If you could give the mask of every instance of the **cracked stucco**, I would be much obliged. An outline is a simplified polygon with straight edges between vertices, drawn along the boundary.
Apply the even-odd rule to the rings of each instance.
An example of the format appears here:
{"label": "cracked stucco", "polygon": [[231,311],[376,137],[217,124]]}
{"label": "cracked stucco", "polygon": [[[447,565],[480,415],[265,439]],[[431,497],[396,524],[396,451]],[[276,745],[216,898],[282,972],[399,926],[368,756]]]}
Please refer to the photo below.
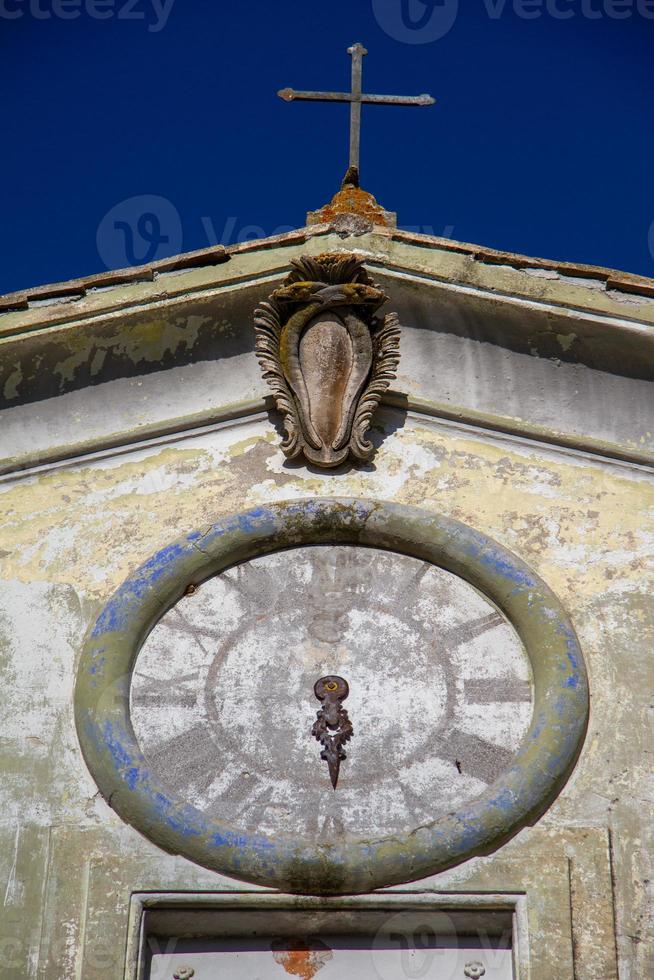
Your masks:
{"label": "cracked stucco", "polygon": [[0,574],[21,581],[45,580],[80,587],[93,597],[105,596],[121,582],[133,565],[134,554],[147,555],[177,531],[208,523],[220,514],[270,500],[325,494],[370,496],[429,507],[481,528],[526,559],[561,594],[593,597],[600,590],[637,591],[654,546],[654,493],[647,477],[591,464],[539,459],[536,450],[507,451],[507,447],[462,436],[453,437],[425,424],[397,431],[393,438],[393,451],[377,455],[374,469],[327,476],[283,463],[274,431],[266,424],[259,424],[254,435],[244,434],[250,426],[241,425],[239,438],[223,433],[186,441],[178,448],[147,449],[123,458],[61,470],[0,487],[0,513],[4,528]]}

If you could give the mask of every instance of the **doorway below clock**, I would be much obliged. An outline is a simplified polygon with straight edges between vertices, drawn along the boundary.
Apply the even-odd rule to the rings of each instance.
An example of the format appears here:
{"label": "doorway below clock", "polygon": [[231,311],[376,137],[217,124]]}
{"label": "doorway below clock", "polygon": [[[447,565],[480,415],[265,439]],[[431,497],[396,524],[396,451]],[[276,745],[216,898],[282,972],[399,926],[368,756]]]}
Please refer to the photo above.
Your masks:
{"label": "doorway below clock", "polygon": [[458,907],[457,896],[444,903],[444,897],[404,892],[335,900],[294,898],[264,893],[206,895],[148,896],[142,908],[137,971],[125,975],[141,980],[282,980],[287,977],[309,980],[481,980],[517,980],[519,975],[515,944],[516,896],[483,896],[483,907],[470,907],[471,896],[466,896],[465,908]]}

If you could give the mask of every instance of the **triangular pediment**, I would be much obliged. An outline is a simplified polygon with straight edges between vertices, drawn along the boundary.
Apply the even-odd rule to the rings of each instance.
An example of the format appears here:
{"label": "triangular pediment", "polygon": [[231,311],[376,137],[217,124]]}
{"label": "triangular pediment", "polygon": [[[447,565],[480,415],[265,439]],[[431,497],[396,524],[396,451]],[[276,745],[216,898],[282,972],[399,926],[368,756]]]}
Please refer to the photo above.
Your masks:
{"label": "triangular pediment", "polygon": [[[389,405],[521,435],[583,446],[603,454],[648,458],[654,422],[643,385],[654,373],[654,281],[609,270],[529,258],[382,227],[354,236],[319,225],[281,236],[229,248],[218,247],[135,268],[13,294],[0,302],[5,448],[3,466],[34,465],[62,454],[74,455],[258,412],[273,407],[254,355],[253,310],[286,276],[292,259],[335,251],[356,253],[390,298],[386,308],[398,312],[402,326],[401,357],[397,379],[384,397]],[[54,398],[71,428],[54,436],[48,424]]]}

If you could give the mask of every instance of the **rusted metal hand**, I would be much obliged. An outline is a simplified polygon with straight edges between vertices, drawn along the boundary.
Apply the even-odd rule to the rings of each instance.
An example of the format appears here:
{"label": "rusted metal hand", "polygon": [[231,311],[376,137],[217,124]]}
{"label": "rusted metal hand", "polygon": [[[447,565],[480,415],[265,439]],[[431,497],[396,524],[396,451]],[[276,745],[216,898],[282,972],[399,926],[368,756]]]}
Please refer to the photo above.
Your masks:
{"label": "rusted metal hand", "polygon": [[341,761],[347,758],[343,747],[353,735],[353,727],[347,712],[342,706],[342,702],[349,696],[349,685],[342,677],[335,675],[328,675],[319,679],[314,686],[314,694],[322,704],[312,729],[312,735],[322,744],[321,759],[327,762],[332,785],[335,791],[337,785]]}

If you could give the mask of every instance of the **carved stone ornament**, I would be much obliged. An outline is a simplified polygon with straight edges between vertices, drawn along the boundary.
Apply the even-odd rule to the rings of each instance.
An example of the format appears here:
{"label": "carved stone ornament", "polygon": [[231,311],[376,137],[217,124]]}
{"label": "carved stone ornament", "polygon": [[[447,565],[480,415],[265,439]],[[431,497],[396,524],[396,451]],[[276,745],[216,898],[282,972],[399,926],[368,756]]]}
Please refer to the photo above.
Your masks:
{"label": "carved stone ornament", "polygon": [[388,297],[373,283],[358,257],[348,253],[330,253],[292,260],[292,270],[282,285],[255,312],[256,351],[264,378],[271,388],[279,411],[283,414],[286,433],[281,449],[289,459],[303,454],[312,464],[327,468],[338,466],[351,454],[356,460],[369,460],[375,448],[365,436],[382,395],[396,375],[399,358],[399,319],[393,312],[380,319],[375,314]]}

